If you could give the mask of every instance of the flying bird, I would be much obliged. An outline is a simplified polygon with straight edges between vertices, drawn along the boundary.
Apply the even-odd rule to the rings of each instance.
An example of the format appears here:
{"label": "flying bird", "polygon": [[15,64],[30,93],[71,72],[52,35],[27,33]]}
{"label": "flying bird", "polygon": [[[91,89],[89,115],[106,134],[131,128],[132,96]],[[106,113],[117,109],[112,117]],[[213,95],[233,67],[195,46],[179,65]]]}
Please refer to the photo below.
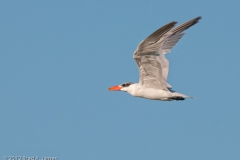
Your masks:
{"label": "flying bird", "polygon": [[145,98],[155,100],[169,101],[176,100],[183,100],[186,98],[190,98],[192,97],[177,92],[172,90],[172,86],[167,83],[167,79],[169,68],[169,62],[164,55],[170,52],[170,51],[183,36],[185,34],[183,31],[196,24],[202,17],[197,17],[178,26],[174,27],[177,22],[173,22],[169,23],[155,31],[139,44],[137,48],[134,53],[133,57],[138,67],[140,76],[139,83],[135,83],[129,82],[125,83],[115,86],[109,88],[110,91],[123,91],[127,92],[133,96]]}

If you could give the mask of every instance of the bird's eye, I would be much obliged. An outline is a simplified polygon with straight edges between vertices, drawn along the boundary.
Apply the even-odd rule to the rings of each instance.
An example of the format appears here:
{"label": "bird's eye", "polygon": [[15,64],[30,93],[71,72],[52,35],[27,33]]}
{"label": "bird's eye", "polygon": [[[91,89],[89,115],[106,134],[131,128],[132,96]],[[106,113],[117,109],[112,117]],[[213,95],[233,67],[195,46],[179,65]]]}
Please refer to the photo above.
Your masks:
{"label": "bird's eye", "polygon": [[128,82],[130,83],[124,83],[120,85],[123,87],[127,87],[131,85],[133,83]]}

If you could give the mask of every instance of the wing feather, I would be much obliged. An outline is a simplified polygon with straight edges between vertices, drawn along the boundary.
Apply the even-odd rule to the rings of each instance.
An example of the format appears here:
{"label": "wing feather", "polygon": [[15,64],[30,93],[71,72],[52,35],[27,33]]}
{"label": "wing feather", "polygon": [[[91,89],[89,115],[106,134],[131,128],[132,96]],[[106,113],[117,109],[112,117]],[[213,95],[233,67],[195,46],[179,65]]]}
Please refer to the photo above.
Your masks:
{"label": "wing feather", "polygon": [[134,54],[134,58],[137,64],[139,69],[140,75],[139,83],[147,88],[153,88],[167,90],[172,86],[167,83],[167,79],[169,68],[169,61],[165,58],[165,54],[169,53],[170,51],[183,36],[186,33],[182,33],[182,32],[195,24],[202,18],[198,17],[189,21],[188,21],[177,27],[173,28],[176,22],[172,22],[160,28],[154,32],[143,41],[139,44]]}

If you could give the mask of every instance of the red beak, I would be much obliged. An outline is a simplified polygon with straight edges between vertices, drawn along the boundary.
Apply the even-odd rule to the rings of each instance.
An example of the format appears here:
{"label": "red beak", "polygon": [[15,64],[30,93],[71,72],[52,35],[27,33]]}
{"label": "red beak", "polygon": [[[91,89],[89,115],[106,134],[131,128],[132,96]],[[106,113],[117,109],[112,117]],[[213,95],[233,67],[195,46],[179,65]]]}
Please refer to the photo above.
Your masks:
{"label": "red beak", "polygon": [[113,86],[109,88],[108,89],[108,90],[113,91],[120,91],[122,87],[117,86]]}

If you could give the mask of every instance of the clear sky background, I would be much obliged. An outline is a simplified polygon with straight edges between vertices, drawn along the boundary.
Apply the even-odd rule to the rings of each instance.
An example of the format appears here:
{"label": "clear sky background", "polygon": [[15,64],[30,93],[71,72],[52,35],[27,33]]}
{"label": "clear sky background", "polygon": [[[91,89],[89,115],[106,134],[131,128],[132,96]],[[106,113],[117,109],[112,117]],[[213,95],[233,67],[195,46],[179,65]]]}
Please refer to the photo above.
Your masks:
{"label": "clear sky background", "polygon": [[[69,0],[43,0],[39,1],[25,0],[11,1],[1,0],[0,5],[0,115],[0,159],[4,156],[34,156],[57,157],[62,160],[76,159],[81,160],[192,160],[227,160],[235,160],[240,159],[240,100],[239,93],[240,69],[239,65],[240,29],[239,10],[240,2],[236,0],[225,1],[213,0],[150,0],[146,1],[128,0],[115,1],[111,0],[102,1],[96,0],[89,1]],[[169,22],[177,20],[180,24],[198,16],[203,16],[198,24],[187,30],[186,34],[167,57],[170,61],[170,71],[168,80],[175,90],[197,98],[171,102],[155,101],[133,97],[123,92],[110,92],[106,88],[125,82],[138,82],[138,72],[137,67],[132,57],[134,51],[139,43],[155,30]]]}

